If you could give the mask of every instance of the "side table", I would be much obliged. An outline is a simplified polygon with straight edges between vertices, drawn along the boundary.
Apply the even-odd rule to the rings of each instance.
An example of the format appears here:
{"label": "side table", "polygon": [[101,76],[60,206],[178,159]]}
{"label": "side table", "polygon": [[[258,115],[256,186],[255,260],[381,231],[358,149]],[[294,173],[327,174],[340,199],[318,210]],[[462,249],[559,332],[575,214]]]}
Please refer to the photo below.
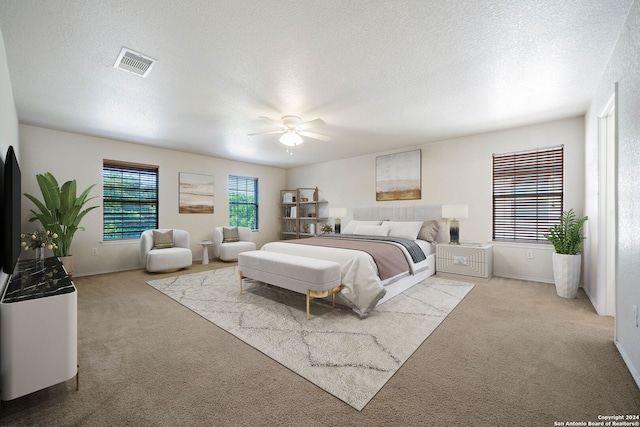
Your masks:
{"label": "side table", "polygon": [[436,272],[452,275],[469,276],[487,281],[493,276],[493,267],[492,244],[472,245],[466,245],[438,244],[436,254]]}
{"label": "side table", "polygon": [[203,266],[209,263],[209,261],[208,246],[213,244],[213,241],[209,240],[203,240],[198,243],[203,247],[202,262]]}

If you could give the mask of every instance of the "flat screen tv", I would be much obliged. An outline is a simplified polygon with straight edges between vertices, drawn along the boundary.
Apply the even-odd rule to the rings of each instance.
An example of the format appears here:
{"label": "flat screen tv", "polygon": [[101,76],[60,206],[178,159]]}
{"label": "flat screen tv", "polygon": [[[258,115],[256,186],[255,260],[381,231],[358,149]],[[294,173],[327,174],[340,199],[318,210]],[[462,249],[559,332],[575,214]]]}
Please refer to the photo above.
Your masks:
{"label": "flat screen tv", "polygon": [[5,204],[4,199],[4,160],[0,155],[0,226],[0,271],[4,270],[3,269],[4,257],[4,223],[4,208]]}
{"label": "flat screen tv", "polygon": [[21,245],[20,241],[21,227],[21,173],[13,147],[9,146],[4,163],[3,201],[2,234],[2,268],[5,273],[12,274],[14,268],[20,254]]}

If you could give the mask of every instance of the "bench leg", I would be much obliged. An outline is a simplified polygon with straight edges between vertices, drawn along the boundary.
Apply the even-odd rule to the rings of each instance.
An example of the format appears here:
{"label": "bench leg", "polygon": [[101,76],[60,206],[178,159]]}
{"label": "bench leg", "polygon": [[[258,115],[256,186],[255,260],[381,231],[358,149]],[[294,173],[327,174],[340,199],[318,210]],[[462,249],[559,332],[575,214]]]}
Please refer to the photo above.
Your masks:
{"label": "bench leg", "polygon": [[333,308],[335,308],[335,295],[343,289],[343,284],[328,290],[323,291],[319,291],[307,290],[306,307],[307,320],[311,319],[310,318],[310,300],[316,298],[323,298],[332,295]]}
{"label": "bench leg", "polygon": [[[336,294],[342,290],[343,286],[342,284],[331,289],[323,291],[316,291],[308,289],[306,293],[306,316],[307,320],[310,320],[310,303],[311,299],[319,298],[323,298],[331,295],[333,308],[335,307]],[[240,290],[241,295],[243,291],[243,280],[245,277],[240,270],[238,271]],[[266,282],[264,286],[268,286]]]}

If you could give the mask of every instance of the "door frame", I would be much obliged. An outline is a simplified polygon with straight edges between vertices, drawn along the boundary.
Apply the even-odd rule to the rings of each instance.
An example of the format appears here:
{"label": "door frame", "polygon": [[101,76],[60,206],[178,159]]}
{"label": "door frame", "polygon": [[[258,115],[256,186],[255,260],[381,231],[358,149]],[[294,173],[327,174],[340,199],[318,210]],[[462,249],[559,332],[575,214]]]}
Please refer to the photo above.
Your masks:
{"label": "door frame", "polygon": [[597,310],[600,315],[616,316],[617,253],[617,179],[618,161],[617,156],[618,134],[617,111],[617,83],[615,83],[611,94],[598,117],[598,205],[598,218],[597,295],[598,306]]}

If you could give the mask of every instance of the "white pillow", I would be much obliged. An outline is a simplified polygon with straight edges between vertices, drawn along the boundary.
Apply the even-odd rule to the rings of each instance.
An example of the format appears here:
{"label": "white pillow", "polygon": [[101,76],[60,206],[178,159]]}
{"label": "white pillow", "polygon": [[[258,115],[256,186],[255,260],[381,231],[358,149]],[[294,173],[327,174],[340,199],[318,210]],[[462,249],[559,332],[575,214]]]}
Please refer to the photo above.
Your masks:
{"label": "white pillow", "polygon": [[355,234],[356,227],[360,224],[365,225],[379,225],[383,222],[381,221],[369,221],[353,220],[349,222],[349,224],[342,230],[341,234]]}
{"label": "white pillow", "polygon": [[375,225],[357,224],[354,234],[360,235],[379,236],[387,236],[390,230],[388,226],[379,225]]}
{"label": "white pillow", "polygon": [[389,226],[390,230],[387,236],[398,237],[403,238],[411,240],[416,240],[421,228],[423,224],[423,221],[385,221],[381,224],[384,226]]}

